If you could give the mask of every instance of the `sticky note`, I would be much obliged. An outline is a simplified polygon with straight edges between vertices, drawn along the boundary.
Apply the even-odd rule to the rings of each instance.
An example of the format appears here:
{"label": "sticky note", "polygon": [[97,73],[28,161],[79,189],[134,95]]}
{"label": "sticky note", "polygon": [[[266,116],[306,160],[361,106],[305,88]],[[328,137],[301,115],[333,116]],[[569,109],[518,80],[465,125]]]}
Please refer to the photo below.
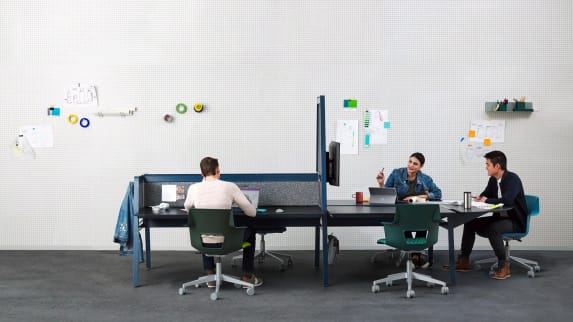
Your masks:
{"label": "sticky note", "polygon": [[483,144],[485,145],[483,146],[490,146],[491,144],[491,139],[489,138],[484,138]]}
{"label": "sticky note", "polygon": [[389,129],[391,127],[390,122],[386,121],[385,123],[384,121],[384,127],[385,129]]}
{"label": "sticky note", "polygon": [[347,99],[345,100],[344,101],[343,106],[346,108],[356,108],[357,106],[357,100]]}
{"label": "sticky note", "polygon": [[58,107],[49,107],[48,110],[48,115],[51,116],[60,116],[60,108]]}
{"label": "sticky note", "polygon": [[469,130],[468,135],[470,137],[475,137],[476,135],[476,134],[475,130]]}

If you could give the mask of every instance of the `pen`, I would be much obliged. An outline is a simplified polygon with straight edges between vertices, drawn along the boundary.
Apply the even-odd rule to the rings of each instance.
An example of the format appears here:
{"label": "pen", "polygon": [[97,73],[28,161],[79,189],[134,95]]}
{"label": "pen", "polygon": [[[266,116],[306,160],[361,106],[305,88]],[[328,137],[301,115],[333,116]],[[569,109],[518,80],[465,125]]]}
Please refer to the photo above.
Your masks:
{"label": "pen", "polygon": [[492,206],[491,205],[490,209],[494,209],[499,208],[503,206],[503,204],[497,204]]}

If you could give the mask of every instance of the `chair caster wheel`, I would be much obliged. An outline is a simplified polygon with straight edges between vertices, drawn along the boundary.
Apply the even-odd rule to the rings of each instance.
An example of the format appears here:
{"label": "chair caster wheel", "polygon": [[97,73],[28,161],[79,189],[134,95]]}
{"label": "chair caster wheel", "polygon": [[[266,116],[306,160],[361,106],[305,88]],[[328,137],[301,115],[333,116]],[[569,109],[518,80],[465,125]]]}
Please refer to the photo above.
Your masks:
{"label": "chair caster wheel", "polygon": [[406,296],[407,298],[411,298],[415,297],[415,291],[413,290],[409,290],[408,292],[407,290]]}
{"label": "chair caster wheel", "polygon": [[179,288],[178,292],[180,296],[181,295],[185,295],[186,293],[184,288]]}
{"label": "chair caster wheel", "polygon": [[528,277],[533,278],[535,277],[535,272],[531,270],[527,272]]}
{"label": "chair caster wheel", "polygon": [[250,296],[253,296],[255,293],[255,288],[253,287],[248,288],[246,290],[246,294]]}
{"label": "chair caster wheel", "polygon": [[242,285],[238,284],[234,284],[234,287],[238,289],[242,287]]}
{"label": "chair caster wheel", "polygon": [[210,295],[210,299],[214,301],[215,301],[219,298],[218,297],[217,293],[211,293]]}
{"label": "chair caster wheel", "polygon": [[293,266],[293,262],[292,259],[289,259],[287,263],[288,267],[292,267]]}
{"label": "chair caster wheel", "polygon": [[535,267],[534,265],[534,271],[536,272],[540,272],[541,269],[540,266],[536,265]]}
{"label": "chair caster wheel", "polygon": [[436,284],[432,283],[428,282],[427,285],[428,288],[433,288],[435,285]]}
{"label": "chair caster wheel", "polygon": [[200,288],[200,286],[201,285],[197,284],[196,283],[195,288]]}
{"label": "chair caster wheel", "polygon": [[372,288],[372,293],[376,293],[380,292],[380,286],[376,284],[377,285],[373,285]]}
{"label": "chair caster wheel", "polygon": [[393,285],[393,282],[391,281],[387,282],[386,281],[386,286],[389,287]]}
{"label": "chair caster wheel", "polygon": [[441,289],[441,294],[444,295],[445,295],[449,294],[449,288],[447,286],[443,286]]}

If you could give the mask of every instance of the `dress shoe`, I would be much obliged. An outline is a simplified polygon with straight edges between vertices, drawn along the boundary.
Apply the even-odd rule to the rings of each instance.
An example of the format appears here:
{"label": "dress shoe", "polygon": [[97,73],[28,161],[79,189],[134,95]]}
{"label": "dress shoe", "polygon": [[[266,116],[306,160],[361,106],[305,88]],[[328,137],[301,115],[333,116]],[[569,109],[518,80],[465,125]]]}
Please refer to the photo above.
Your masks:
{"label": "dress shoe", "polygon": [[498,268],[495,272],[491,277],[494,279],[502,280],[505,279],[509,278],[511,276],[510,269],[510,264],[509,262],[505,262],[505,264],[500,267],[499,265]]}
{"label": "dress shoe", "polygon": [[[466,256],[460,255],[457,260],[455,264],[455,270],[459,272],[467,272],[471,271],[471,264],[468,256]],[[447,270],[451,266],[447,265],[444,265],[443,268]]]}

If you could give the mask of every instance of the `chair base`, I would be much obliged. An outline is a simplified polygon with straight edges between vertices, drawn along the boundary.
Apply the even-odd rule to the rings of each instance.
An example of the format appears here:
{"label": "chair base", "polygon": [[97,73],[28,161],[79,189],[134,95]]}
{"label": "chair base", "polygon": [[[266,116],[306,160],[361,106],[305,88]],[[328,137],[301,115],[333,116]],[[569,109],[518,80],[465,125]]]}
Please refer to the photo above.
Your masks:
{"label": "chair base", "polygon": [[[507,261],[517,264],[522,267],[526,269],[528,277],[534,278],[536,272],[540,272],[541,268],[538,262],[531,260],[518,257],[510,255],[510,251],[509,240],[505,240],[505,249]],[[481,269],[481,264],[492,263],[490,267],[490,276],[497,269],[498,263],[498,259],[495,257],[480,260],[473,262],[477,269]]]}
{"label": "chair base", "polygon": [[[260,263],[262,264],[267,256],[274,259],[279,263],[281,270],[285,270],[287,266],[291,268],[293,264],[292,257],[289,255],[272,251],[266,251],[265,245],[264,234],[261,234],[260,246],[260,250],[255,252],[254,258]],[[241,260],[243,256],[241,255],[237,255],[232,258],[232,265],[236,267],[236,261]]]}
{"label": "chair base", "polygon": [[216,267],[216,274],[203,276],[195,280],[188,282],[182,284],[178,291],[180,296],[186,294],[186,289],[192,286],[198,287],[209,282],[214,281],[216,282],[215,290],[210,296],[211,300],[217,300],[219,295],[219,291],[221,286],[223,282],[227,282],[232,283],[238,288],[242,287],[246,288],[246,293],[251,296],[255,294],[255,285],[251,283],[246,282],[242,280],[238,277],[232,275],[222,274],[222,266],[220,257],[215,257]]}
{"label": "chair base", "polygon": [[[538,262],[518,257],[514,256],[508,256],[507,259],[510,263],[514,263],[526,269],[528,277],[534,278],[536,272],[540,272],[541,268],[538,263]],[[495,257],[479,260],[474,262],[474,264],[478,270],[481,268],[481,264],[492,263],[490,267],[490,276],[497,269],[498,263],[498,259]]]}
{"label": "chair base", "polygon": [[[378,253],[374,254],[370,257],[370,262],[374,264],[375,263],[379,262],[379,257],[385,255],[389,253],[391,259],[397,258],[395,262],[396,267],[399,267],[402,263],[406,257],[407,253],[406,251],[401,251],[393,249],[392,250],[388,250],[385,252]],[[427,251],[423,251],[422,250],[421,255],[426,258],[426,263],[420,267],[424,268],[427,268],[431,266],[432,266],[428,257]]]}
{"label": "chair base", "polygon": [[380,287],[379,284],[385,284],[390,287],[394,281],[405,279],[407,283],[408,288],[406,294],[406,298],[411,298],[415,296],[415,292],[412,288],[413,279],[427,282],[428,286],[432,286],[436,284],[442,286],[441,290],[441,294],[445,295],[449,293],[449,290],[445,282],[435,279],[428,275],[413,272],[414,265],[410,257],[410,252],[407,252],[408,258],[406,262],[406,266],[407,270],[404,272],[388,275],[387,277],[380,279],[374,281],[372,287],[372,292],[376,293],[380,291]]}

